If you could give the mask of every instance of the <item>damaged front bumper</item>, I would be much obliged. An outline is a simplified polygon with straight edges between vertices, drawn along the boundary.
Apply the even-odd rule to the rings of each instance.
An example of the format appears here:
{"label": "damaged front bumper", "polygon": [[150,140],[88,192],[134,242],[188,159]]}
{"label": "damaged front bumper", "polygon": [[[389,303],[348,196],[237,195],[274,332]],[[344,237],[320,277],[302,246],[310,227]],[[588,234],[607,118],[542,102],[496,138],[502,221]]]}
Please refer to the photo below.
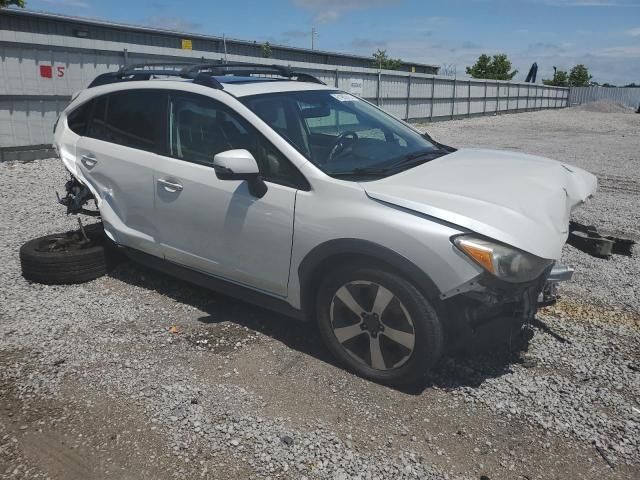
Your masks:
{"label": "damaged front bumper", "polygon": [[572,279],[575,270],[557,261],[553,266],[542,291],[538,297],[538,306],[541,307],[552,305],[557,301],[558,296],[557,287],[560,282],[569,281]]}
{"label": "damaged front bumper", "polygon": [[571,280],[574,270],[560,263],[556,262],[534,281],[523,284],[512,284],[498,280],[486,274],[476,279],[475,288],[469,291],[465,291],[444,300],[447,320],[445,329],[449,347],[453,351],[475,352],[484,351],[499,345],[506,345],[513,349],[517,349],[532,336],[531,326],[534,322],[538,308],[554,303],[557,298],[557,286],[559,282]]}

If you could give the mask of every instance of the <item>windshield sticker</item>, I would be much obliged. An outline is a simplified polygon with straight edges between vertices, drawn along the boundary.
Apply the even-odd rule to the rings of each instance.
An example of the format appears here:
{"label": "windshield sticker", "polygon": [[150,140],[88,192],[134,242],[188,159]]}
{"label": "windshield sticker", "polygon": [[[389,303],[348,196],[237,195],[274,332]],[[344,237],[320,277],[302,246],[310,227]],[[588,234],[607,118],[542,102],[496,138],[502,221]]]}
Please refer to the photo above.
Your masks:
{"label": "windshield sticker", "polygon": [[334,93],[330,95],[341,102],[355,101],[358,99],[357,98],[351,95],[344,93]]}

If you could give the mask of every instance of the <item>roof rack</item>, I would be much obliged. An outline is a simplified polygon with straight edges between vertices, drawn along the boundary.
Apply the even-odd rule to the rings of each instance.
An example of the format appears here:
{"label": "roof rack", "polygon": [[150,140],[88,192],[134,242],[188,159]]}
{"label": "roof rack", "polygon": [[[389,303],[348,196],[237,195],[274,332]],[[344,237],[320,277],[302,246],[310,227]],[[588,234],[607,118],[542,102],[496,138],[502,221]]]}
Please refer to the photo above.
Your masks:
{"label": "roof rack", "polygon": [[298,81],[325,84],[321,80],[307,73],[293,71],[290,66],[235,62],[219,63],[165,62],[157,62],[153,63],[137,64],[123,67],[118,71],[101,74],[92,81],[89,88],[101,85],[126,81],[133,81],[148,80],[154,76],[173,76],[191,79],[196,83],[218,89],[223,89],[222,84],[213,76],[234,75],[276,75],[290,79],[294,78]]}
{"label": "roof rack", "polygon": [[271,74],[279,75],[290,78],[292,74],[290,67],[277,65],[251,64],[234,62],[232,63],[202,63],[182,68],[185,75],[191,75],[195,73],[208,73],[214,75],[239,75],[262,74]]}

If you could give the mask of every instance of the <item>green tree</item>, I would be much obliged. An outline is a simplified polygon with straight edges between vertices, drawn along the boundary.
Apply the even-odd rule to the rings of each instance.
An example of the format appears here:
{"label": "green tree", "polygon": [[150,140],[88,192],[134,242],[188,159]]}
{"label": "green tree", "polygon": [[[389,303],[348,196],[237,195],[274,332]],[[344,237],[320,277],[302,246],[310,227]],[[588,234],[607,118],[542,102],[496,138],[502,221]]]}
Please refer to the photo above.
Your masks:
{"label": "green tree", "polygon": [[482,54],[473,66],[466,68],[466,73],[470,75],[474,78],[484,79],[505,80],[511,80],[518,73],[517,69],[510,72],[512,65],[506,54],[497,54],[492,57],[485,54]]}
{"label": "green tree", "polygon": [[570,72],[568,82],[570,86],[582,87],[589,86],[592,77],[589,73],[587,67],[584,65],[580,64],[573,67]]}
{"label": "green tree", "polygon": [[392,70],[397,70],[401,68],[403,61],[400,59],[396,59],[390,58],[387,54],[386,50],[377,49],[377,52],[373,53],[374,64],[375,68],[381,69]]}
{"label": "green tree", "polygon": [[265,42],[261,47],[261,53],[264,58],[270,58],[272,54],[272,50],[269,42]]}
{"label": "green tree", "polygon": [[7,6],[15,5],[21,8],[25,8],[25,1],[23,0],[0,0],[0,8],[9,7]]}
{"label": "green tree", "polygon": [[560,70],[554,70],[554,74],[552,79],[543,79],[543,84],[553,86],[566,87],[568,84],[568,75],[566,71]]}

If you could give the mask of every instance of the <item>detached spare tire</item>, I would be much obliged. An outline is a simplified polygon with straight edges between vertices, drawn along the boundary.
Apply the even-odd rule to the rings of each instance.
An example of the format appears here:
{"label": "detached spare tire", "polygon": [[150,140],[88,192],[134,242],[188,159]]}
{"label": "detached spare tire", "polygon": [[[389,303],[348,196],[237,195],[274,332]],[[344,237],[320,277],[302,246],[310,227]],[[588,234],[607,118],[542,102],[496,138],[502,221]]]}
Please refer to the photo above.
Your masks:
{"label": "detached spare tire", "polygon": [[20,258],[23,277],[32,281],[45,284],[75,284],[89,281],[104,275],[115,263],[115,248],[105,234],[101,223],[84,226],[85,237],[81,230],[43,236],[26,242],[20,249]]}

